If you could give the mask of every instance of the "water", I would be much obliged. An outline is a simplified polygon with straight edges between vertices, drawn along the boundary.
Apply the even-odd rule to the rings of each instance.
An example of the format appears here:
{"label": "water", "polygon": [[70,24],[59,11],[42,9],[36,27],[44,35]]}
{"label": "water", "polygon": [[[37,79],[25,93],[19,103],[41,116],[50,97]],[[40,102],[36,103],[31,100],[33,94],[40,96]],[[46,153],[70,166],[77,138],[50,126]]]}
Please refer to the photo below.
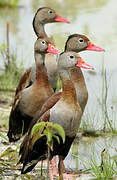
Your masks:
{"label": "water", "polygon": [[[3,42],[6,42],[6,22],[9,21],[10,23],[10,51],[13,51],[17,53],[17,63],[23,62],[25,68],[29,67],[34,61],[33,52],[33,47],[36,37],[32,25],[32,21],[35,13],[38,8],[43,6],[47,6],[51,7],[56,10],[59,14],[71,22],[71,24],[58,23],[45,25],[46,31],[49,37],[53,37],[56,45],[61,52],[64,48],[65,42],[68,36],[69,35],[75,33],[85,34],[92,42],[106,50],[106,53],[90,52],[86,51],[79,54],[83,57],[82,58],[95,68],[95,73],[89,73],[89,71],[83,70],[86,81],[87,86],[89,93],[89,98],[87,106],[85,111],[85,115],[90,115],[89,124],[88,128],[99,129],[103,129],[103,121],[101,111],[101,107],[97,99],[101,100],[102,96],[102,77],[101,73],[102,69],[102,62],[104,59],[104,65],[107,72],[107,81],[109,86],[108,91],[107,105],[109,116],[109,120],[112,120],[116,128],[117,110],[117,85],[116,81],[117,73],[117,59],[116,61],[117,53],[117,42],[116,44],[117,38],[117,9],[116,11],[117,3],[115,0],[83,0],[85,1],[77,0],[53,0],[55,1],[47,0],[20,0],[19,5],[21,7],[14,9],[0,9],[0,47]],[[81,139],[78,145],[75,144],[71,150],[75,149],[77,155],[85,159],[90,158],[92,150],[91,151],[92,145],[98,155],[102,151],[106,144],[111,143],[111,145],[115,146],[116,139],[117,137],[115,135],[110,142],[110,137],[92,139],[90,142],[88,139],[85,142]],[[74,159],[70,152],[68,157],[66,163],[69,164],[69,160],[72,167],[78,166],[78,168],[84,168],[80,160],[76,158]],[[3,62],[0,61],[0,65],[3,69]],[[109,145],[109,151],[113,151]],[[86,151],[89,147],[90,151]]]}
{"label": "water", "polygon": [[105,148],[105,158],[107,158],[109,154],[113,160],[113,157],[117,155],[117,148],[116,150],[117,144],[117,135],[113,136],[109,135],[111,136],[99,137],[95,138],[89,137],[82,137],[79,142],[77,139],[76,139],[73,146],[72,147],[69,153],[69,154],[66,159],[66,167],[77,169],[81,169],[90,168],[90,165],[91,159],[96,161],[96,162],[100,167],[101,161],[101,153]]}

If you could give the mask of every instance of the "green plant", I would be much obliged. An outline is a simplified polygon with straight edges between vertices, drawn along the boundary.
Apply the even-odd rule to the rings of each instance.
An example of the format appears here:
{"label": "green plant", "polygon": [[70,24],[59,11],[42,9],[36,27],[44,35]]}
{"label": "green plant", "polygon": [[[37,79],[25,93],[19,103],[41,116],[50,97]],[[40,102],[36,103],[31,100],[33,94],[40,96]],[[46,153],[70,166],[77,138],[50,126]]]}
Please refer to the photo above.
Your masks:
{"label": "green plant", "polygon": [[64,130],[59,124],[55,123],[55,124],[51,122],[40,122],[36,124],[35,124],[33,128],[32,127],[31,138],[35,137],[34,138],[33,144],[34,142],[35,144],[35,141],[43,136],[46,136],[47,138],[47,144],[52,151],[53,149],[53,138],[55,138],[58,142],[59,144],[60,142],[59,138],[57,135],[56,136],[54,131],[56,130],[57,132],[61,137],[63,141],[64,144],[65,140],[65,134]]}
{"label": "green plant", "polygon": [[[56,139],[58,142],[59,144],[60,142],[59,136],[62,138],[64,144],[65,140],[65,133],[63,127],[56,123],[55,124],[51,122],[40,122],[36,124],[35,124],[33,128],[32,127],[31,137],[33,140],[33,144],[40,138],[44,136],[46,136],[47,140],[48,152],[48,162],[47,173],[47,177],[49,177],[49,163],[50,155],[50,151],[53,151],[53,141],[54,143],[53,139]],[[56,133],[54,132],[57,132],[59,135],[60,136],[56,135]]]}
{"label": "green plant", "polygon": [[8,7],[16,7],[18,5],[18,1],[20,0],[0,0],[0,6],[3,7],[7,6]]}
{"label": "green plant", "polygon": [[117,171],[114,169],[117,168],[115,160],[112,160],[110,156],[110,155],[107,154],[107,152],[105,152],[105,148],[101,153],[101,162],[100,167],[97,163],[95,159],[95,157],[92,157],[89,163],[91,168],[91,171],[92,175],[93,175],[97,178],[95,179],[102,180],[106,180],[113,179],[113,177],[117,176]]}
{"label": "green plant", "polygon": [[97,137],[99,132],[99,129],[96,128],[98,127],[99,128],[98,126],[97,123],[96,119],[95,121],[97,114],[98,116],[97,111],[90,113],[91,112],[87,109],[82,118],[80,129],[80,130],[82,133],[82,135],[87,136],[92,136]]}
{"label": "green plant", "polygon": [[103,127],[103,128],[104,133],[107,129],[108,127],[113,133],[114,129],[110,120],[109,114],[108,111],[107,102],[108,96],[109,84],[107,78],[107,73],[105,67],[104,61],[104,57],[103,56],[102,63],[102,73],[101,71],[102,79],[102,90],[101,95],[102,93],[101,99],[99,98],[97,99],[99,103],[99,105],[101,105],[102,114],[102,118],[104,122]]}
{"label": "green plant", "polygon": [[5,72],[1,73],[0,78],[0,90],[13,90],[15,89],[20,78],[23,71],[23,69],[22,62],[18,68],[16,61],[17,57],[16,53],[12,53],[8,55],[7,51],[7,47],[4,43],[1,45],[0,52],[2,56],[2,58],[4,65],[4,71]]}

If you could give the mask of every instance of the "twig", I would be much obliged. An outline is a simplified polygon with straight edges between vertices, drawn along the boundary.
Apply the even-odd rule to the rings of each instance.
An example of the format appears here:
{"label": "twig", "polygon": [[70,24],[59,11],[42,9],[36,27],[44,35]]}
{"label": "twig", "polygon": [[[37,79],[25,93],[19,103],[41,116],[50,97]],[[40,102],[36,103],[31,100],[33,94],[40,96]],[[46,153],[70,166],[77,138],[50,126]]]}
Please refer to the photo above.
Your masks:
{"label": "twig", "polygon": [[48,145],[48,155],[47,168],[47,178],[50,179],[49,176],[49,167],[50,169],[49,163],[50,153],[50,149]]}
{"label": "twig", "polygon": [[9,70],[10,62],[10,52],[9,39],[9,22],[7,22],[7,27],[6,34],[7,48],[7,55],[6,53],[7,57],[8,64],[8,68]]}
{"label": "twig", "polygon": [[43,176],[43,159],[41,162],[41,176]]}
{"label": "twig", "polygon": [[105,79],[105,104],[104,102],[105,108],[105,120],[107,120],[112,131],[113,131],[113,128],[109,120],[109,117],[107,107],[107,103],[108,89],[109,87],[107,81],[107,77],[106,68],[105,71],[105,77],[104,75]]}

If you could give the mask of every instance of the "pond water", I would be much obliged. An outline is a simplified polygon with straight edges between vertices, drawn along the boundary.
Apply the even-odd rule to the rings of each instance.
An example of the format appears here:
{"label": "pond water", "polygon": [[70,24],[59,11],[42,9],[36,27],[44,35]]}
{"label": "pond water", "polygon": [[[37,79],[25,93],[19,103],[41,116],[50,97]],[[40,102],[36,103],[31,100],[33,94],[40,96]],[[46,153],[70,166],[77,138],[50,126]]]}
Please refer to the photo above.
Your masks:
{"label": "pond water", "polygon": [[[95,44],[107,50],[103,53],[85,51],[80,53],[81,57],[91,65],[95,68],[94,72],[84,71],[83,70],[86,81],[87,86],[89,93],[89,98],[87,106],[85,111],[85,115],[83,119],[87,118],[88,124],[87,129],[102,129],[104,121],[103,118],[102,107],[99,102],[102,101],[103,89],[102,62],[104,62],[104,67],[106,70],[108,90],[107,103],[107,108],[108,112],[109,120],[112,120],[113,126],[117,128],[117,85],[116,81],[117,73],[117,59],[116,61],[117,53],[117,11],[117,2],[114,0],[82,0],[53,0],[19,0],[19,8],[13,9],[0,9],[0,45],[6,41],[6,23],[9,22],[10,24],[10,52],[16,52],[17,56],[17,63],[23,62],[25,68],[29,67],[34,61],[33,52],[33,47],[36,37],[32,25],[32,21],[35,13],[38,8],[44,6],[48,6],[54,9],[62,16],[71,22],[70,24],[59,23],[51,24],[46,25],[46,31],[48,36],[52,36],[58,49],[61,51],[64,49],[65,42],[68,36],[69,35],[75,33],[84,34]],[[91,141],[87,140],[85,142],[81,139],[78,145],[75,144],[71,150],[71,151],[75,151],[75,155],[81,156],[86,159],[90,157],[92,147],[95,149],[97,154],[101,152],[105,146],[109,143],[115,147],[116,137],[111,138],[110,137],[91,139]],[[72,166],[79,166],[82,169],[81,160],[74,159],[70,152],[66,162]],[[0,65],[3,69],[3,63],[4,62],[0,61]],[[110,151],[113,150],[109,145]]]}
{"label": "pond water", "polygon": [[99,137],[95,138],[89,137],[82,137],[79,141],[76,137],[76,139],[67,157],[65,162],[66,166],[66,167],[71,168],[84,170],[86,167],[86,169],[91,167],[90,166],[91,160],[95,161],[100,167],[101,163],[101,153],[105,148],[105,158],[107,158],[109,154],[110,155],[112,159],[117,155],[117,148],[116,150],[117,144],[117,138],[116,134],[115,136],[109,135],[111,136]]}

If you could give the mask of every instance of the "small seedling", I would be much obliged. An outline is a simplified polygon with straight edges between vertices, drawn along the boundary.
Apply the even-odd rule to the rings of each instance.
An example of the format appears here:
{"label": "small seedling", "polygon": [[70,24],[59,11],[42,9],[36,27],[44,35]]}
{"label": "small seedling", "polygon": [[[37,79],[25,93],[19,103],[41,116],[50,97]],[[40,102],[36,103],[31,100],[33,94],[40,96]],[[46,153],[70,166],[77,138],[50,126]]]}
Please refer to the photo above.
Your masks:
{"label": "small seedling", "polygon": [[[47,140],[48,152],[48,159],[47,174],[48,179],[49,177],[49,163],[50,155],[50,151],[53,151],[53,138],[57,140],[59,144],[60,142],[59,136],[62,138],[64,144],[65,140],[65,134],[64,130],[59,124],[55,124],[51,122],[40,122],[35,125],[34,126],[32,129],[31,136],[33,144],[40,138],[44,136],[46,136]],[[60,135],[58,136],[57,134],[58,134]]]}

